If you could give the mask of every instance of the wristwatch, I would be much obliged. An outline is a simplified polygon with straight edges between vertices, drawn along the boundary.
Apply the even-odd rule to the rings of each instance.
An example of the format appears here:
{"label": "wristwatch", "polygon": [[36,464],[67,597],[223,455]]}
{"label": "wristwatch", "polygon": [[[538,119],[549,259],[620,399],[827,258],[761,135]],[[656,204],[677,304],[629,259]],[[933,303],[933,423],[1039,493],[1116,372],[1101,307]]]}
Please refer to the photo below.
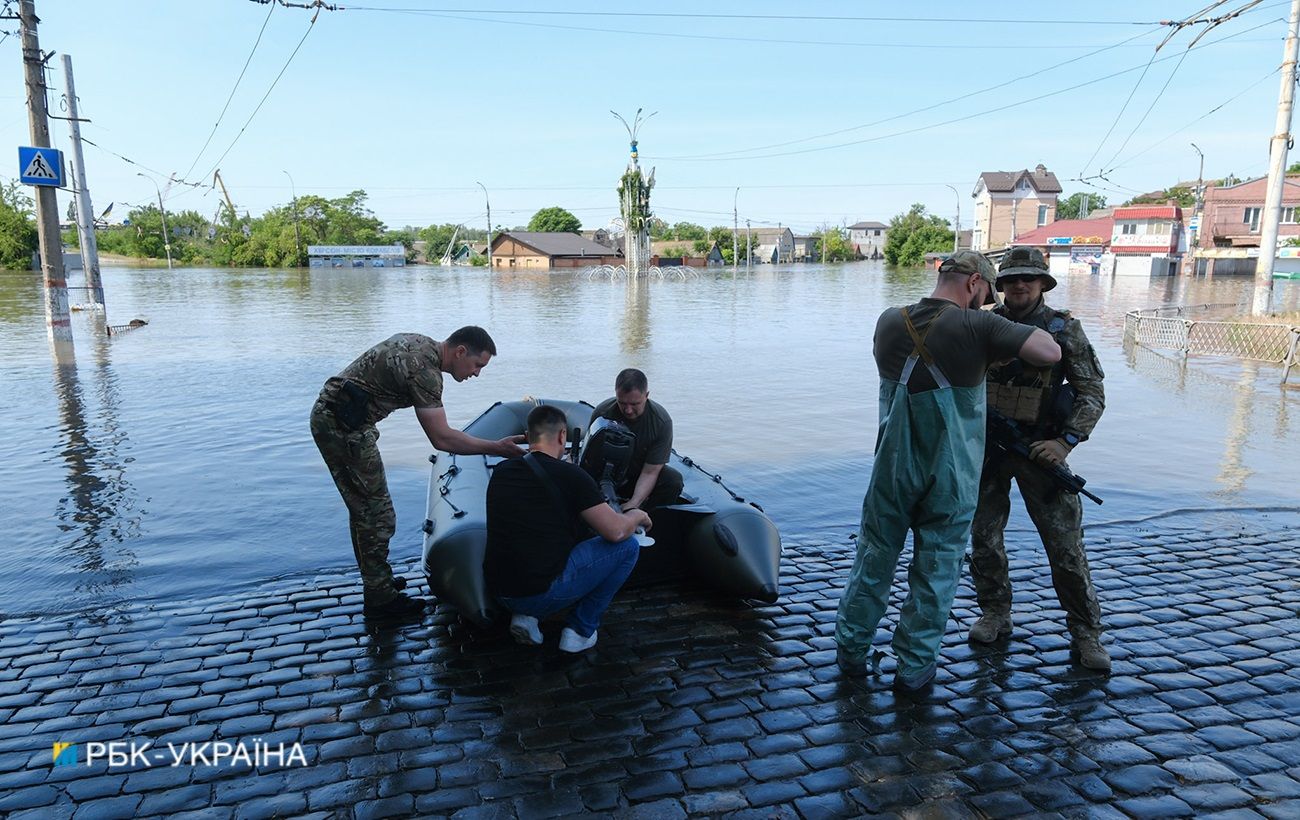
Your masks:
{"label": "wristwatch", "polygon": [[1079,436],[1072,432],[1065,432],[1060,437],[1067,445],[1073,448],[1079,444],[1081,440]]}

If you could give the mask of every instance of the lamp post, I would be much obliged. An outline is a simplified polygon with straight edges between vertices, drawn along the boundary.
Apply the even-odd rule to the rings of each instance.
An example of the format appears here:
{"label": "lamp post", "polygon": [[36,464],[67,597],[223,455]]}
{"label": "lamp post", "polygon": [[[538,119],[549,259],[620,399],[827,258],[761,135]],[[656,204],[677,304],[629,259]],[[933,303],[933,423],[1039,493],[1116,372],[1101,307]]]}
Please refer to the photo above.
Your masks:
{"label": "lamp post", "polygon": [[733,198],[733,271],[737,268],[738,264],[738,194],[741,187],[737,186]]}
{"label": "lamp post", "polygon": [[164,241],[164,246],[167,258],[169,271],[173,269],[173,265],[170,246],[170,234],[167,227],[165,211],[161,195],[161,191],[154,179],[143,173],[137,172],[137,176],[145,178],[154,183],[157,194],[162,223],[162,229]]}
{"label": "lamp post", "polygon": [[1199,242],[1199,226],[1203,205],[1203,182],[1204,154],[1195,143],[1189,143],[1199,156],[1199,165],[1193,217],[1194,225],[1189,238],[1187,256],[1190,261],[1191,273],[1196,274],[1195,249]]}
{"label": "lamp post", "polygon": [[481,182],[475,182],[484,191],[487,220],[487,247],[488,265],[490,272],[493,268],[492,239],[492,226],[490,216],[490,201],[487,190]]}
{"label": "lamp post", "polygon": [[956,201],[956,219],[954,227],[954,241],[953,252],[955,253],[959,250],[960,224],[960,194],[954,186],[950,185],[944,185],[953,191]]}
{"label": "lamp post", "polygon": [[300,267],[302,261],[301,256],[302,252],[301,247],[301,241],[296,194],[296,186],[292,177],[286,170],[282,170],[290,182],[291,186],[293,215],[294,219],[295,239],[295,267]]}

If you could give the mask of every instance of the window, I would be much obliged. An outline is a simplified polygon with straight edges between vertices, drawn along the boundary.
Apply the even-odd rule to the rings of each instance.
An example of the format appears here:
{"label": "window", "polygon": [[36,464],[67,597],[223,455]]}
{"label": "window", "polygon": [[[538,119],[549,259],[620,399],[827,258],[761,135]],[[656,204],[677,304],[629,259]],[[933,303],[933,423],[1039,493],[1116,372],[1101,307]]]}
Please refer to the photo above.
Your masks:
{"label": "window", "polygon": [[1244,209],[1244,214],[1243,223],[1249,225],[1249,230],[1252,232],[1258,231],[1260,226],[1261,208],[1257,207],[1249,207]]}
{"label": "window", "polygon": [[1046,205],[1039,205],[1038,207],[1037,226],[1041,227],[1047,224],[1047,217],[1050,206]]}
{"label": "window", "polygon": [[1286,224],[1297,224],[1297,216],[1300,216],[1300,207],[1283,207],[1281,213],[1281,223]]}
{"label": "window", "polygon": [[1171,223],[1165,222],[1157,222],[1151,226],[1151,233],[1157,235],[1167,235],[1170,233]]}
{"label": "window", "polygon": [[875,229],[874,234],[874,236],[878,237],[881,236],[881,230],[879,229]]}
{"label": "window", "polygon": [[1137,227],[1136,223],[1123,223],[1121,226],[1121,231],[1122,235],[1135,235],[1137,232]]}

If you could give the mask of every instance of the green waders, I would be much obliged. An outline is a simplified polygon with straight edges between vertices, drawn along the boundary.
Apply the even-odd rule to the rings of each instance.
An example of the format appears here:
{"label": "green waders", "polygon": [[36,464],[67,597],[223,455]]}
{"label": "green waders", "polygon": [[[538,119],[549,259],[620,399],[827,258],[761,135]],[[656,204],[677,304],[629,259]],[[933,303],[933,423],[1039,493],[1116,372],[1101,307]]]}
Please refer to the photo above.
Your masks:
{"label": "green waders", "polygon": [[[925,347],[925,337],[940,312],[920,334],[903,308],[903,317],[915,345],[897,381],[882,378],[880,389],[880,424],[873,468],[863,507],[856,558],[837,612],[836,641],[851,658],[866,658],[879,621],[884,616],[895,571],[909,529],[913,534],[913,556],[908,572],[908,591],[892,641],[902,675],[916,675],[935,662],[956,591],[976,505],[985,444],[986,386],[953,387]],[[924,362],[938,388],[910,394],[907,386],[918,360]]]}

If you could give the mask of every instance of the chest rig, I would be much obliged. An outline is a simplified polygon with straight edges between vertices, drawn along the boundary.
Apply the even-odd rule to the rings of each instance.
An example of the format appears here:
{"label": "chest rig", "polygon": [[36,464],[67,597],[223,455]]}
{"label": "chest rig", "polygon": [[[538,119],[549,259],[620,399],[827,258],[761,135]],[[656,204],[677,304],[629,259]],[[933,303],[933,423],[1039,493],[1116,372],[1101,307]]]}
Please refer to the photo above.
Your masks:
{"label": "chest rig", "polygon": [[[990,369],[986,381],[989,407],[1007,417],[1030,426],[1041,428],[1046,426],[1051,405],[1064,380],[1065,370],[1063,361],[1051,366],[1038,368],[1025,365],[1023,361],[1016,359],[1007,365]],[[1069,313],[1043,307],[1026,323],[1049,332],[1064,349],[1063,336]]]}

